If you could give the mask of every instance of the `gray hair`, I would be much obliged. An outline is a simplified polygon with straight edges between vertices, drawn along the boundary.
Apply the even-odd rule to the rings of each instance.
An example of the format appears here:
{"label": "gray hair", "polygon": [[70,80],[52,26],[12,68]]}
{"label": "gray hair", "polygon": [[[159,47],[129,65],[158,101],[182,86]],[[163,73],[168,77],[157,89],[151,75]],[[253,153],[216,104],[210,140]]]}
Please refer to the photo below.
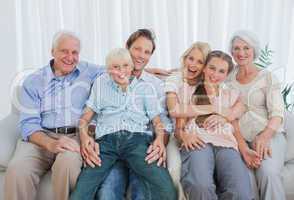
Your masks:
{"label": "gray hair", "polygon": [[232,35],[232,36],[230,40],[229,46],[229,50],[232,54],[234,40],[237,39],[243,40],[244,42],[248,43],[249,46],[253,48],[254,52],[254,59],[258,58],[258,57],[260,53],[260,44],[258,38],[253,32],[246,30],[240,30],[236,32]]}
{"label": "gray hair", "polygon": [[113,60],[117,59],[121,59],[126,60],[130,62],[131,66],[134,66],[131,56],[129,52],[126,48],[115,48],[110,51],[106,57],[106,61],[105,59],[106,65],[107,67],[111,67],[110,66],[113,61]]}
{"label": "gray hair", "polygon": [[56,48],[61,40],[62,39],[66,37],[72,38],[78,41],[79,42],[80,50],[81,48],[81,41],[79,37],[73,32],[65,30],[61,30],[61,31],[56,32],[53,37],[52,44],[52,50]]}

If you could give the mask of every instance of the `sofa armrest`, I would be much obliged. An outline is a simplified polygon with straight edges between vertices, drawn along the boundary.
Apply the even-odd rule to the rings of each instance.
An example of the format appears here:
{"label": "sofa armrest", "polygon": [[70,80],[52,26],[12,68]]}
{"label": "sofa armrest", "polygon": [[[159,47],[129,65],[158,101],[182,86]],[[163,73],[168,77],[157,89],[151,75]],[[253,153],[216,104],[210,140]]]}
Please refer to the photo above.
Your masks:
{"label": "sofa armrest", "polygon": [[17,140],[20,136],[20,133],[17,127],[18,115],[14,113],[10,113],[8,116],[1,120],[0,121],[0,168],[5,169],[7,166],[14,152]]}
{"label": "sofa armrest", "polygon": [[294,159],[294,122],[294,113],[292,113],[288,111],[286,111],[285,116],[284,124],[284,128],[286,132],[287,148],[286,152],[286,156],[285,160],[286,162]]}

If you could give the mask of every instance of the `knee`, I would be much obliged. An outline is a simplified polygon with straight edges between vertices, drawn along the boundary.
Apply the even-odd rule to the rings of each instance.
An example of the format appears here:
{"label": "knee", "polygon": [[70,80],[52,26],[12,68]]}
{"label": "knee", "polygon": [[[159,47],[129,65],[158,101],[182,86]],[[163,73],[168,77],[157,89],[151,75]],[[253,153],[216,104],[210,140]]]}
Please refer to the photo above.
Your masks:
{"label": "knee", "polygon": [[273,166],[264,165],[260,165],[262,166],[258,169],[257,169],[256,173],[256,177],[258,182],[263,181],[276,181],[274,180],[279,179],[281,178],[281,174],[280,170],[279,170]]}
{"label": "knee", "polygon": [[81,171],[82,161],[81,155],[75,152],[66,151],[66,152],[58,154],[54,163],[52,167],[52,173],[53,177],[60,178],[65,176],[69,176],[71,180],[73,180],[74,183],[77,179],[77,178]]}

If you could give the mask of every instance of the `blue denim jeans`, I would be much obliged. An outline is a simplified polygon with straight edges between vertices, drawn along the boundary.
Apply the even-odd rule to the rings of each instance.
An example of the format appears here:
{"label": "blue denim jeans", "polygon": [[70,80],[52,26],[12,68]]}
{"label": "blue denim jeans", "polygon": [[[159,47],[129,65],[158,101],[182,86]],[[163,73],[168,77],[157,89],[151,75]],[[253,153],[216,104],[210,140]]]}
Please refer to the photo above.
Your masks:
{"label": "blue denim jeans", "polygon": [[144,200],[144,195],[143,188],[142,184],[139,179],[134,172],[130,169],[128,167],[123,161],[119,160],[114,165],[111,170],[109,174],[106,178],[101,187],[96,195],[96,199],[103,200],[120,200],[125,198],[127,189],[127,187],[130,191],[131,199],[134,200]]}
{"label": "blue denim jeans", "polygon": [[125,196],[128,180],[128,170],[125,165],[123,161],[117,161],[104,181],[98,191],[96,195],[96,199],[99,200],[123,200]]}
{"label": "blue denim jeans", "polygon": [[136,174],[143,186],[144,195],[144,199],[149,200],[149,199],[168,200],[175,200],[177,195],[169,173],[165,168],[156,166],[156,163],[148,164],[145,160],[146,152],[152,138],[146,134],[138,133],[132,133],[125,131],[120,131],[115,133],[109,134],[102,137],[97,140],[100,146],[100,157],[103,165],[92,168],[88,166],[85,167],[80,174],[74,191],[71,197],[71,200],[76,200],[85,199],[89,200],[94,199],[98,190],[110,172],[115,163],[119,160],[126,162],[127,166]]}

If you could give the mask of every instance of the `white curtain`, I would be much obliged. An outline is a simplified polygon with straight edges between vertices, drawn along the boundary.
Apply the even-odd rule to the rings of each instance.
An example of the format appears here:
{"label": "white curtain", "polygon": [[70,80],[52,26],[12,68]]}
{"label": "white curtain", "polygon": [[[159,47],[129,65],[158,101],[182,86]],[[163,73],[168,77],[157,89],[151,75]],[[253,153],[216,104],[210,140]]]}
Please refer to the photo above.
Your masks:
{"label": "white curtain", "polygon": [[19,71],[29,68],[35,68],[40,67],[47,63],[50,58],[51,39],[54,33],[61,29],[72,30],[79,34],[82,41],[82,47],[81,58],[99,64],[104,64],[105,55],[111,48],[124,46],[126,40],[131,33],[139,28],[151,28],[156,35],[157,48],[149,65],[165,68],[174,68],[179,66],[179,59],[182,53],[193,41],[205,41],[210,43],[213,49],[219,49],[227,51],[228,41],[232,33],[239,29],[247,29],[252,30],[258,35],[262,45],[268,44],[274,52],[273,63],[270,67],[284,83],[293,81],[294,75],[294,22],[294,0],[288,0],[15,0],[16,25],[17,65]]}

